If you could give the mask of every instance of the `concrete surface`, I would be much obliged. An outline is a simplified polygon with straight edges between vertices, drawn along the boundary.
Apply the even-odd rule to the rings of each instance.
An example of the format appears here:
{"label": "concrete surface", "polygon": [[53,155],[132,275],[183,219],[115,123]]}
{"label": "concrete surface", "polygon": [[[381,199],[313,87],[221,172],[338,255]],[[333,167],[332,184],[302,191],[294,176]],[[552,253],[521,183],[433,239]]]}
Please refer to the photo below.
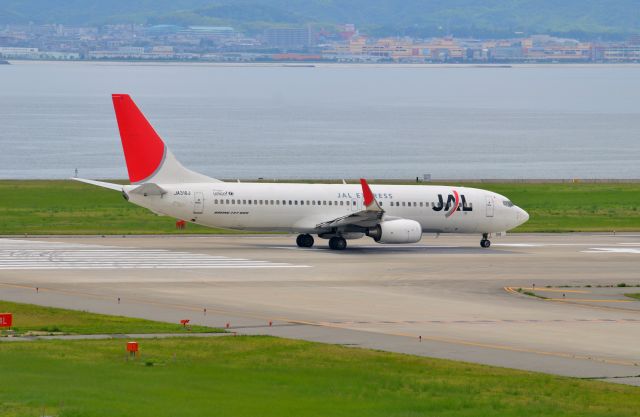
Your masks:
{"label": "concrete surface", "polygon": [[[380,246],[368,238],[349,242],[349,250],[337,252],[326,249],[326,241],[317,239],[314,249],[295,248],[295,236],[69,237],[0,239],[0,299],[169,321],[191,318],[191,323],[230,328],[241,334],[265,334],[474,362],[542,372],[640,385],[640,302],[627,300],[617,287],[596,288],[595,285],[640,284],[640,234],[530,234],[494,238],[492,248],[480,249],[478,236],[425,236],[419,245]],[[551,298],[547,300],[520,294],[517,290],[535,287],[536,293]],[[623,288],[622,292],[640,292],[640,288]]]}

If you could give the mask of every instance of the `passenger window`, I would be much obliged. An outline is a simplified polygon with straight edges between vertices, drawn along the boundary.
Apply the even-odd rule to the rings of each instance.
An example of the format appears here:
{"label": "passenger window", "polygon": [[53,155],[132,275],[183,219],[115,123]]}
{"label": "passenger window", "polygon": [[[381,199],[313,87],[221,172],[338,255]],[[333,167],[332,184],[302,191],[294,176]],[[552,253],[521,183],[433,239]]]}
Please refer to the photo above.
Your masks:
{"label": "passenger window", "polygon": [[420,202],[419,206],[422,207],[423,207],[423,202]]}
{"label": "passenger window", "polygon": [[258,204],[258,200],[253,200],[253,204],[256,205]]}
{"label": "passenger window", "polygon": [[247,200],[242,200],[242,204],[247,204]]}
{"label": "passenger window", "polygon": [[216,199],[214,199],[214,204],[218,204],[218,200]]}
{"label": "passenger window", "polygon": [[402,206],[404,207],[405,206],[405,202],[402,202]]}
{"label": "passenger window", "polygon": [[340,202],[341,207],[344,203],[343,201],[340,201]]}
{"label": "passenger window", "polygon": [[290,205],[292,205],[292,201],[290,199],[288,203]]}
{"label": "passenger window", "polygon": [[325,201],[322,202],[323,205],[327,205],[327,202]]}
{"label": "passenger window", "polygon": [[296,205],[298,205],[298,200],[295,200],[294,203]]}
{"label": "passenger window", "polygon": [[328,204],[329,205],[331,206],[332,205],[332,201],[329,201]]}
{"label": "passenger window", "polygon": [[226,199],[226,204],[228,205],[230,200],[228,199]]}
{"label": "passenger window", "polygon": [[308,199],[306,202],[307,205],[310,205],[310,201]]}
{"label": "passenger window", "polygon": [[301,200],[300,203],[300,205],[304,205],[304,200]]}
{"label": "passenger window", "polygon": [[263,204],[263,200],[259,200],[259,204],[262,205]]}

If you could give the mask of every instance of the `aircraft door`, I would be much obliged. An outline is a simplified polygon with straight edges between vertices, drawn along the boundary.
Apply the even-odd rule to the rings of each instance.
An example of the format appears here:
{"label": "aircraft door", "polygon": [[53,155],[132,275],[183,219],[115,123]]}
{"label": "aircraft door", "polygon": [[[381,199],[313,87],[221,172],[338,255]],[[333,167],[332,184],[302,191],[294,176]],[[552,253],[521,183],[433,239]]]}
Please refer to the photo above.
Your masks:
{"label": "aircraft door", "polygon": [[203,213],[204,203],[204,199],[203,192],[194,192],[194,204],[193,213],[196,214],[201,214]]}
{"label": "aircraft door", "polygon": [[486,217],[493,217],[494,215],[494,200],[493,196],[486,196]]}
{"label": "aircraft door", "polygon": [[353,212],[357,212],[362,210],[362,201],[361,201],[357,199],[351,199],[351,204],[350,202],[351,208],[351,209]]}

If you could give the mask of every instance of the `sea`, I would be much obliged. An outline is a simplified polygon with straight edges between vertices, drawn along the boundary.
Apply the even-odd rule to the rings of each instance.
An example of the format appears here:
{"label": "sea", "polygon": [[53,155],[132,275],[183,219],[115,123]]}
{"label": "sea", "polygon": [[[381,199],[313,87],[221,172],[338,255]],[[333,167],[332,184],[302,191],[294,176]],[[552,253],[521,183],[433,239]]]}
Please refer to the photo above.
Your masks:
{"label": "sea", "polygon": [[433,179],[573,179],[640,178],[640,65],[513,65],[509,66],[321,64],[313,65],[254,64],[143,63],[11,61],[11,65],[0,65],[0,179],[68,178],[76,175],[86,178],[127,178],[127,173],[111,101],[111,93],[129,93],[183,165],[210,176],[225,179],[298,179],[383,178],[412,179],[429,175]]}

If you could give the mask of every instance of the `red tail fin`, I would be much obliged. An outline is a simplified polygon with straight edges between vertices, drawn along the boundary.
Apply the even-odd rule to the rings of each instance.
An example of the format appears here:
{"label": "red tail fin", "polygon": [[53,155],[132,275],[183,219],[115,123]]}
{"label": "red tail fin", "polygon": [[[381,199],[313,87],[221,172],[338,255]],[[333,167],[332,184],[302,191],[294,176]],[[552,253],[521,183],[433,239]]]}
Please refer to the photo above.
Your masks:
{"label": "red tail fin", "polygon": [[113,94],[112,98],[129,176],[131,183],[137,183],[150,177],[162,166],[166,151],[165,144],[138,108],[129,95],[123,94]]}

